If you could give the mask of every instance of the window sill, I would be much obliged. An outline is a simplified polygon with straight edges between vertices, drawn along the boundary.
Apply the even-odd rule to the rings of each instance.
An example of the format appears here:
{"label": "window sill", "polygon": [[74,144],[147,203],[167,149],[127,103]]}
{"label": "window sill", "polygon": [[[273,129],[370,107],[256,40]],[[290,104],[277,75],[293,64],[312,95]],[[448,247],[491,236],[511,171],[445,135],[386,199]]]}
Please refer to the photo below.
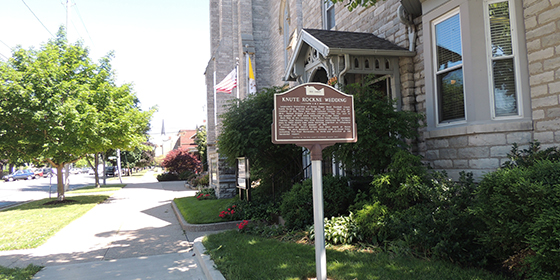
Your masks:
{"label": "window sill", "polygon": [[424,139],[431,139],[467,135],[482,134],[491,133],[508,132],[531,131],[533,130],[533,122],[530,120],[518,120],[514,121],[511,121],[495,123],[477,124],[470,125],[466,124],[459,126],[440,128],[433,128],[423,133]]}

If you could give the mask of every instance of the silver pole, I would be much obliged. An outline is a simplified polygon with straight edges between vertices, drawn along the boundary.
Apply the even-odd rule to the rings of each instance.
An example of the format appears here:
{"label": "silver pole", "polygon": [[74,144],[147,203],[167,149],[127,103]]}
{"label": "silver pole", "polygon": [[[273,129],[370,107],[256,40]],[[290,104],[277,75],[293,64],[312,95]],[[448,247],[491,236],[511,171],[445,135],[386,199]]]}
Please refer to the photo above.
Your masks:
{"label": "silver pole", "polygon": [[312,175],[313,197],[314,222],[315,238],[315,246],[316,268],[317,280],[327,280],[326,257],[324,229],[324,212],[322,182],[322,171],[321,160],[312,160]]}

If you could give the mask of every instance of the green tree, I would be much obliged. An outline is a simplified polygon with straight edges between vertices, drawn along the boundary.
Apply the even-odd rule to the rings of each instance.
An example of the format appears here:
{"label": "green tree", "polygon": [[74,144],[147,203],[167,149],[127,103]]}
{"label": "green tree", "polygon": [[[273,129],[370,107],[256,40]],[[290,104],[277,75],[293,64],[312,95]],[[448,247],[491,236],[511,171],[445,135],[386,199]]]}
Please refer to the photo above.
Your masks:
{"label": "green tree", "polygon": [[221,116],[223,120],[221,132],[218,141],[219,153],[226,157],[227,161],[231,166],[235,166],[237,157],[245,157],[249,159],[251,180],[261,179],[261,185],[270,187],[274,178],[275,184],[275,189],[279,191],[286,190],[292,186],[291,179],[302,170],[302,148],[292,145],[276,145],[271,142],[271,135],[272,113],[274,106],[274,94],[284,92],[283,88],[273,87],[261,90],[258,94],[250,95],[246,98],[241,100],[235,100],[230,104],[227,112]]}
{"label": "green tree", "polygon": [[194,141],[197,145],[198,152],[200,157],[200,159],[203,165],[203,171],[205,171],[208,169],[207,156],[207,135],[206,126],[202,124],[197,130]]}
{"label": "green tree", "polygon": [[58,170],[58,200],[64,200],[64,191],[62,169],[65,164],[75,162],[86,155],[105,151],[110,148],[131,149],[146,141],[146,136],[153,111],[142,111],[138,106],[138,100],[129,84],[117,86],[114,80],[110,62],[112,55],[110,54],[100,60],[98,65],[89,58],[89,51],[79,42],[69,45],[62,27],[55,38],[42,45],[39,50],[31,48],[27,50],[17,46],[8,62],[0,64],[0,149],[11,161],[39,159],[50,164]]}

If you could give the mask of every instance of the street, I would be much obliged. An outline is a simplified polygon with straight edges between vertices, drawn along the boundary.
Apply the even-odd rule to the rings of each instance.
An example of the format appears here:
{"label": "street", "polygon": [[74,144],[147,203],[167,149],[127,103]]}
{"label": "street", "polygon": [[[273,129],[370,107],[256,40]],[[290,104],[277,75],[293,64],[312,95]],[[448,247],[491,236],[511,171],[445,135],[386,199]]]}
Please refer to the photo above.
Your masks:
{"label": "street", "polygon": [[[57,196],[57,185],[56,177],[52,177],[50,178],[44,178],[29,180],[21,180],[10,182],[0,181],[0,209],[7,207],[11,205],[27,201],[41,199],[49,197],[49,191],[52,198]],[[94,175],[82,174],[70,174],[69,178],[70,180],[70,189],[78,188],[94,184],[95,180]],[[103,179],[100,177],[100,183],[103,184]]]}

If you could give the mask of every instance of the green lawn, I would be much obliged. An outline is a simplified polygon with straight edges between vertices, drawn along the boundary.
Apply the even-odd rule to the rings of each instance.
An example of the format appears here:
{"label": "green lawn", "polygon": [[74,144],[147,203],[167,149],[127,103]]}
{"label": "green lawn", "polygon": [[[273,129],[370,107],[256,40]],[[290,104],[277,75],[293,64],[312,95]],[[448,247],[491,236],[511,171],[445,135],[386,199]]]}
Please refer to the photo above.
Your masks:
{"label": "green lawn", "polygon": [[36,273],[42,269],[42,267],[33,265],[30,265],[25,268],[8,268],[0,266],[0,280],[31,280]]}
{"label": "green lawn", "polygon": [[73,190],[66,192],[68,194],[74,194],[89,193],[102,192],[115,191],[119,190],[125,186],[127,185],[125,184],[114,184],[110,185],[103,185],[98,188],[94,186],[89,186]]}
{"label": "green lawn", "polygon": [[[229,231],[204,237],[203,243],[214,262],[226,279],[231,280],[298,279],[307,279],[315,276],[316,271],[314,246],[310,245],[287,242],[240,233],[236,231]],[[337,280],[341,279],[372,280],[381,279],[404,280],[505,280],[501,276],[497,276],[482,270],[474,269],[465,269],[449,263],[423,260],[406,256],[402,257],[389,253],[373,253],[348,250],[344,251],[339,251],[327,249],[327,275],[329,279]]]}
{"label": "green lawn", "polygon": [[56,201],[56,198],[48,199],[44,199],[28,203],[15,207],[0,211],[0,251],[35,248],[43,244],[45,241],[71,222],[84,214],[96,205],[109,197],[108,195],[86,195],[82,196],[74,196],[65,198],[69,203],[45,205],[48,202]]}
{"label": "green lawn", "polygon": [[220,212],[224,210],[233,203],[239,199],[235,197],[230,199],[201,200],[198,200],[194,197],[185,197],[183,198],[176,198],[174,201],[180,211],[182,215],[188,223],[193,224],[201,224],[222,222],[226,221],[224,219],[219,217]]}

